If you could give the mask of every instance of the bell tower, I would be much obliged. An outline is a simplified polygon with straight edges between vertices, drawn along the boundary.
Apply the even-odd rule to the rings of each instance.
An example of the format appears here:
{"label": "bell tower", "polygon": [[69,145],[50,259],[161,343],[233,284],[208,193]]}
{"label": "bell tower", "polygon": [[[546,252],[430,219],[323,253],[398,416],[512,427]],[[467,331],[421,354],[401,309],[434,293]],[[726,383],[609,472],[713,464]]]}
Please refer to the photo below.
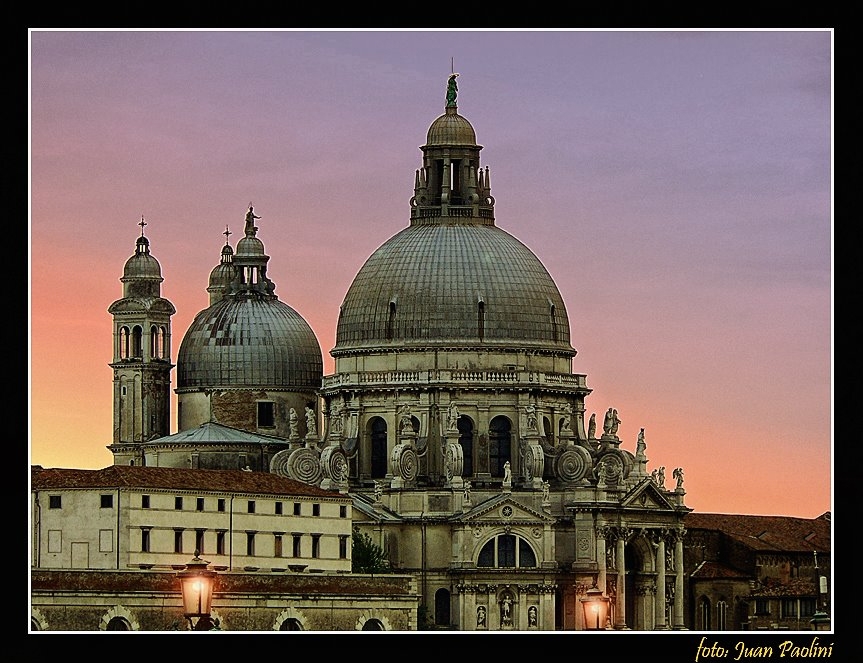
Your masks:
{"label": "bell tower", "polygon": [[135,253],[127,260],[121,280],[123,284],[123,297],[110,304],[108,311],[113,317],[113,357],[110,365],[113,370],[113,442],[108,448],[114,455],[114,465],[144,465],[140,444],[169,434],[170,415],[171,351],[171,316],[177,311],[172,303],[160,295],[162,278],[160,264],[150,253],[149,241],[144,234],[145,223],[143,216],[140,223],[141,234],[136,243]]}

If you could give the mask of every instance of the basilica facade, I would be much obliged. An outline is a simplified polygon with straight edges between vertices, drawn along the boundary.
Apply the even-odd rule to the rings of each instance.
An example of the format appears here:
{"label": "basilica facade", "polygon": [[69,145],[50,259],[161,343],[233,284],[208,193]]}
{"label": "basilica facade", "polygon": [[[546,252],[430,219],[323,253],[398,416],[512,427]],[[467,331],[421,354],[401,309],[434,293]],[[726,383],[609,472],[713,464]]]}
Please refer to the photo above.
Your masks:
{"label": "basilica facade", "polygon": [[243,236],[234,249],[227,241],[207,283],[210,305],[198,314],[183,337],[177,355],[178,432],[168,433],[173,305],[160,296],[161,271],[143,231],[123,271],[123,297],[109,307],[114,323],[114,437],[110,448],[115,464],[198,469],[243,469],[277,474],[352,498],[353,525],[383,548],[395,572],[415,578],[428,627],[464,630],[685,630],[683,546],[687,508],[682,468],[675,469],[667,485],[664,468],[650,468],[645,430],[629,441],[618,436],[619,415],[614,407],[589,408],[588,376],[573,371],[574,350],[566,306],[552,276],[529,247],[497,225],[489,167],[482,164],[474,127],[458,110],[456,73],[448,81],[443,113],[429,124],[406,213],[406,226],[379,246],[359,269],[339,308],[333,374],[323,375],[320,343],[301,315],[279,299],[266,272],[268,260],[253,207],[247,209]]}

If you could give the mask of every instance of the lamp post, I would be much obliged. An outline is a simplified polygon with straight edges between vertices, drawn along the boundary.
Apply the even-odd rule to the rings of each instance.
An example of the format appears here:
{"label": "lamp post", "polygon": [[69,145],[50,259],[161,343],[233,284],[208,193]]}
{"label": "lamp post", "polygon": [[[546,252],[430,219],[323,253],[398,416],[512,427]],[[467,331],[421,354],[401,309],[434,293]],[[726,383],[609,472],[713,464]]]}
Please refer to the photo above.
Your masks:
{"label": "lamp post", "polygon": [[817,556],[817,551],[813,551],[814,561],[814,576],[815,590],[817,595],[816,602],[816,611],[810,621],[811,630],[822,631],[830,630],[830,617],[826,610],[827,579],[826,576],[820,575]]}
{"label": "lamp post", "polygon": [[[216,626],[210,615],[214,579],[217,573],[208,569],[209,562],[200,558],[197,549],[194,558],[186,564],[185,570],[176,573],[181,585],[184,615],[189,621],[192,630],[214,630]],[[197,618],[197,623],[193,622],[193,618]]]}
{"label": "lamp post", "polygon": [[592,587],[587,590],[585,598],[581,599],[584,612],[585,624],[585,630],[604,630],[608,613],[609,601],[610,601],[596,585],[596,578]]}

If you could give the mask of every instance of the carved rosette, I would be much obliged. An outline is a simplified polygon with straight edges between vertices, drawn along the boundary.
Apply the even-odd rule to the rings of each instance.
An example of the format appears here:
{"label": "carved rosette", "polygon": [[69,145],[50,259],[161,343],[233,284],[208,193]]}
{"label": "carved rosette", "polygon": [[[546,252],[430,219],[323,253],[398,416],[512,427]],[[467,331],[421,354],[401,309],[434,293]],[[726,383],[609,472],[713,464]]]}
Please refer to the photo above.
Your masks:
{"label": "carved rosette", "polygon": [[448,482],[454,477],[461,477],[463,472],[463,449],[459,443],[450,441],[446,443],[444,467],[446,479]]}
{"label": "carved rosette", "polygon": [[405,481],[413,481],[416,479],[418,466],[418,456],[411,444],[400,443],[394,447],[391,456],[391,470],[394,477],[398,477]]}
{"label": "carved rosette", "polygon": [[535,477],[540,478],[543,476],[544,468],[544,453],[541,445],[535,440],[526,440],[524,447],[523,472],[526,479],[531,480]]}
{"label": "carved rosette", "polygon": [[323,476],[327,479],[334,483],[339,484],[345,483],[348,479],[348,468],[347,457],[340,447],[335,445],[324,448],[320,457],[320,464]]}
{"label": "carved rosette", "polygon": [[315,485],[319,484],[323,477],[319,454],[313,449],[308,447],[295,450],[290,456],[287,461],[287,477],[309,484]]}
{"label": "carved rosette", "polygon": [[578,446],[570,446],[560,453],[556,460],[555,467],[555,473],[558,479],[565,482],[578,482],[584,479],[588,474],[592,467],[592,459],[589,451],[582,447]]}

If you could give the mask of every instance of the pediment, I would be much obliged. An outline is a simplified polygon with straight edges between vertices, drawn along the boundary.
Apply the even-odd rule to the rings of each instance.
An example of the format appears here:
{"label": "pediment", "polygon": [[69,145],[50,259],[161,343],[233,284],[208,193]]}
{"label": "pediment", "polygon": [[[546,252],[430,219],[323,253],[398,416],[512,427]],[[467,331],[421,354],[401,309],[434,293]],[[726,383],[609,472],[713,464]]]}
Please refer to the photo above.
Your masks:
{"label": "pediment", "polygon": [[669,501],[651,478],[647,478],[635,486],[621,501],[621,506],[625,508],[640,509],[645,509],[653,511],[676,511],[675,507]]}
{"label": "pediment", "polygon": [[555,518],[548,514],[537,510],[532,506],[523,503],[511,494],[502,494],[486,500],[478,504],[468,511],[452,518],[456,522],[475,524],[538,524],[555,523]]}

